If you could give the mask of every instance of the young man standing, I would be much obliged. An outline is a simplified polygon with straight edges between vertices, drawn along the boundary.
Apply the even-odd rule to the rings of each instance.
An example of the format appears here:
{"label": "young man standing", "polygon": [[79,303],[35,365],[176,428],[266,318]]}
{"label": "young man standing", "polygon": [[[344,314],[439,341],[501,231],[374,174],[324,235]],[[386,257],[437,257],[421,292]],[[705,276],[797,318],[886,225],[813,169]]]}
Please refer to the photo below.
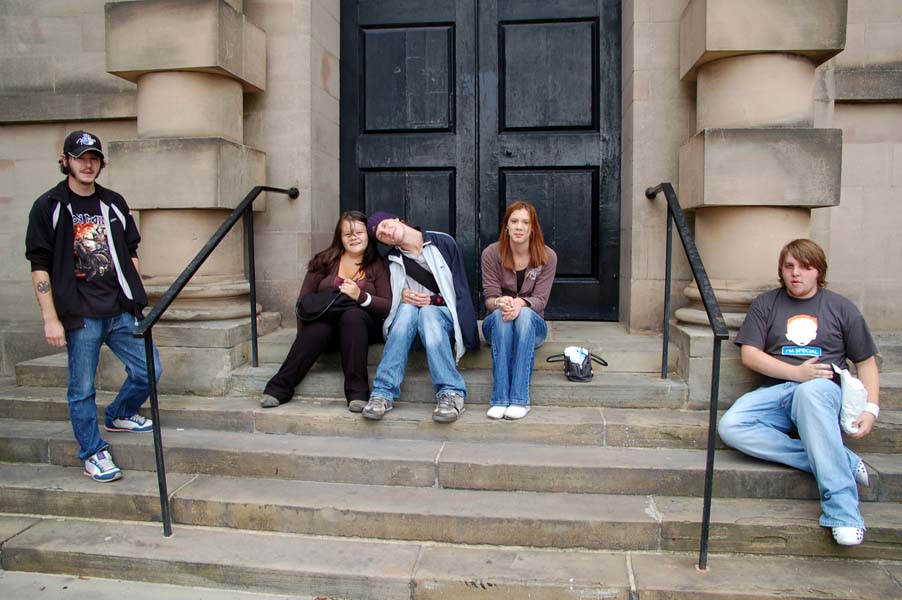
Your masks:
{"label": "young man standing", "polygon": [[[65,140],[59,164],[65,179],[37,199],[31,209],[26,237],[26,257],[31,263],[33,285],[43,318],[46,341],[53,347],[67,349],[69,376],[67,398],[71,423],[80,448],[79,459],[84,461],[84,474],[100,482],[114,481],[122,476],[99,432],[94,381],[101,347],[105,342],[126,367],[127,378],[115,399],[105,410],[105,430],[110,431],[143,432],[152,431],[152,422],[137,413],[148,396],[149,383],[143,342],[131,333],[148,301],[138,270],[137,250],[140,238],[135,222],[122,196],[97,184],[96,180],[105,165],[101,142],[96,136],[85,131],[73,131]],[[157,380],[161,373],[158,353],[153,349]]]}
{"label": "young man standing", "polygon": [[387,256],[392,287],[392,305],[383,327],[386,343],[376,374],[370,398],[362,413],[365,418],[379,420],[392,408],[394,400],[399,397],[408,355],[412,344],[418,336],[425,350],[437,402],[432,417],[434,421],[444,423],[456,421],[465,410],[466,384],[456,365],[466,350],[478,350],[479,342],[475,311],[471,298],[461,251],[456,241],[448,234],[430,231],[422,232],[405,224],[395,215],[378,211],[368,218],[368,230],[379,242],[393,247]]}
{"label": "young man standing", "polygon": [[821,501],[820,526],[831,527],[834,540],[841,545],[858,545],[864,540],[865,526],[859,508],[857,483],[868,486],[868,472],[862,460],[844,445],[839,420],[842,395],[832,365],[845,369],[847,360],[852,361],[868,393],[868,404],[855,423],[858,431],[850,437],[861,438],[869,434],[879,414],[879,375],[876,360],[877,348],[862,315],[851,301],[825,289],[827,265],[823,250],[812,240],[798,239],[787,244],[780,253],[778,271],[781,287],[764,293],[753,302],[735,341],[741,348],[741,359],[745,366],[765,376],[768,385],[741,396],[721,419],[718,431],[725,444],[752,456],[784,464],[813,474],[817,480]]}

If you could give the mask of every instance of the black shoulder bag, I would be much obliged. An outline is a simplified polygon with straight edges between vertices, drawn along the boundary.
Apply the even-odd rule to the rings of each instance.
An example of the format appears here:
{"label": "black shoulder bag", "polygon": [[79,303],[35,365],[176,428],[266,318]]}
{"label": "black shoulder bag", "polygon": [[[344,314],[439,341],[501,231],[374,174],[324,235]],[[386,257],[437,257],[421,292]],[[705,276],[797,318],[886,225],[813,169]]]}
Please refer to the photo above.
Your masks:
{"label": "black shoulder bag", "polygon": [[566,348],[564,353],[554,355],[546,357],[546,362],[551,363],[560,362],[564,362],[564,374],[569,381],[578,382],[586,382],[591,381],[594,375],[592,367],[592,361],[603,366],[608,366],[608,363],[602,358],[581,347],[570,346]]}
{"label": "black shoulder bag", "polygon": [[359,304],[336,288],[328,290],[308,293],[299,299],[296,305],[296,318],[303,322],[310,322],[338,316],[346,310]]}

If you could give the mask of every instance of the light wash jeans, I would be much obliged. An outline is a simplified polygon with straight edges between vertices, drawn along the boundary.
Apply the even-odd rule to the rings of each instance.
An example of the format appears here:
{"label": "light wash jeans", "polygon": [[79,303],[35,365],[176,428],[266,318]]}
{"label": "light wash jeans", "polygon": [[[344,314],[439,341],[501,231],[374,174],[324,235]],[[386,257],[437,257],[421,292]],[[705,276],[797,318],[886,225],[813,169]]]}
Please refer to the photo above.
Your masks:
{"label": "light wash jeans", "polygon": [[[70,419],[75,437],[80,445],[79,458],[82,462],[97,452],[108,448],[109,444],[101,437],[98,426],[95,381],[101,347],[105,342],[125,366],[127,377],[115,399],[105,410],[106,425],[111,425],[113,419],[129,417],[136,414],[149,395],[149,386],[144,341],[131,335],[136,323],[134,315],[123,313],[115,317],[99,319],[84,318],[84,327],[66,332],[69,376],[67,395]],[[155,346],[153,350],[156,378],[158,382],[162,372],[158,353]]]}
{"label": "light wash jeans", "polygon": [[490,402],[491,406],[529,405],[529,392],[535,349],[543,344],[547,335],[547,324],[533,309],[523,307],[515,321],[503,321],[501,310],[496,310],[485,318],[482,325],[483,336],[491,346],[493,363],[493,388]]}
{"label": "light wash jeans", "polygon": [[[859,457],[844,446],[839,421],[841,402],[841,388],[830,379],[814,379],[803,383],[789,382],[761,388],[743,395],[722,417],[718,427],[719,435],[725,444],[754,457],[784,464],[814,474],[820,491],[822,513],[818,522],[825,527],[865,527],[860,513],[858,492],[853,472],[860,461]],[[789,436],[796,431],[800,439]]]}
{"label": "light wash jeans", "polygon": [[401,302],[390,328],[374,380],[371,395],[393,401],[399,397],[409,352],[417,336],[425,351],[434,389],[437,395],[447,392],[466,397],[466,383],[456,367],[452,343],[454,328],[451,312],[447,306],[426,306],[421,308]]}

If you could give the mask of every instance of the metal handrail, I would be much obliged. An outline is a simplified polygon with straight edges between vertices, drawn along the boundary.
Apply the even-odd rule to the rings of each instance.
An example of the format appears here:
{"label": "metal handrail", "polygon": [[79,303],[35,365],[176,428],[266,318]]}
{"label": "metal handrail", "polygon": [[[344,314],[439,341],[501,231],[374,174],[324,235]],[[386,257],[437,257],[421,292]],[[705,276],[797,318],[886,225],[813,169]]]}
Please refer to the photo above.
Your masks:
{"label": "metal handrail", "polygon": [[705,480],[703,512],[698,566],[699,570],[706,570],[713,484],[714,451],[716,431],[721,355],[721,342],[729,337],[728,330],[693,237],[686,222],[681,206],[671,183],[664,182],[656,186],[648,188],[645,193],[646,197],[652,201],[662,190],[667,201],[668,212],[666,236],[665,297],[661,377],[667,379],[671,282],[672,272],[672,227],[675,223],[714,336],[713,347]]}
{"label": "metal handrail", "polygon": [[149,394],[153,426],[153,435],[164,537],[172,536],[171,517],[165,471],[161,432],[159,406],[153,357],[152,328],[157,322],[182,290],[237,222],[239,218],[244,217],[247,234],[248,272],[250,287],[250,315],[252,346],[252,365],[258,367],[254,248],[253,219],[253,201],[264,191],[286,194],[293,199],[299,197],[299,190],[294,187],[287,189],[265,186],[256,186],[250,191],[177,278],[154,306],[150,313],[137,324],[133,331],[133,336],[144,338],[149,384]]}

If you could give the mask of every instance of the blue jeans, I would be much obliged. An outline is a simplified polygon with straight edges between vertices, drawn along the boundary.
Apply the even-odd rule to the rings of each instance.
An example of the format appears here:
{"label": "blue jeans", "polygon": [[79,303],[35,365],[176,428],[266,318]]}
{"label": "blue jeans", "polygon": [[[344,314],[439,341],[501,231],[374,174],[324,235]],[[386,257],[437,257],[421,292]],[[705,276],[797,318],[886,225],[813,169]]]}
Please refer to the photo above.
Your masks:
{"label": "blue jeans", "polygon": [[[754,457],[784,464],[814,474],[819,488],[822,512],[818,523],[825,527],[864,527],[858,504],[859,500],[854,471],[860,461],[859,457],[844,446],[839,421],[841,402],[841,388],[830,379],[813,379],[803,383],[789,382],[761,388],[743,395],[723,416],[718,427],[719,435],[725,444]],[[790,436],[793,432],[798,432],[799,439]]]}
{"label": "blue jeans", "polygon": [[371,395],[392,401],[400,396],[400,389],[410,349],[418,336],[425,351],[434,389],[437,395],[446,392],[466,397],[466,387],[464,379],[457,369],[452,344],[454,328],[451,312],[447,306],[427,306],[419,308],[410,304],[401,303],[390,327],[380,362],[375,376]]}
{"label": "blue jeans", "polygon": [[514,321],[503,321],[501,310],[496,310],[486,317],[482,325],[483,336],[491,346],[493,363],[493,388],[490,402],[491,406],[529,405],[529,392],[535,349],[544,343],[547,333],[547,326],[544,320],[530,308],[524,307]]}
{"label": "blue jeans", "polygon": [[[99,319],[84,318],[84,327],[66,332],[69,375],[67,395],[70,419],[75,436],[80,446],[79,459],[83,461],[97,452],[108,448],[109,444],[101,438],[98,426],[95,381],[101,347],[105,342],[126,367],[127,377],[115,399],[105,410],[105,423],[111,426],[113,419],[130,417],[136,413],[149,396],[149,386],[144,341],[131,335],[136,322],[134,316],[128,313],[122,313],[115,317]],[[155,375],[158,382],[162,372],[158,352],[154,346]]]}

